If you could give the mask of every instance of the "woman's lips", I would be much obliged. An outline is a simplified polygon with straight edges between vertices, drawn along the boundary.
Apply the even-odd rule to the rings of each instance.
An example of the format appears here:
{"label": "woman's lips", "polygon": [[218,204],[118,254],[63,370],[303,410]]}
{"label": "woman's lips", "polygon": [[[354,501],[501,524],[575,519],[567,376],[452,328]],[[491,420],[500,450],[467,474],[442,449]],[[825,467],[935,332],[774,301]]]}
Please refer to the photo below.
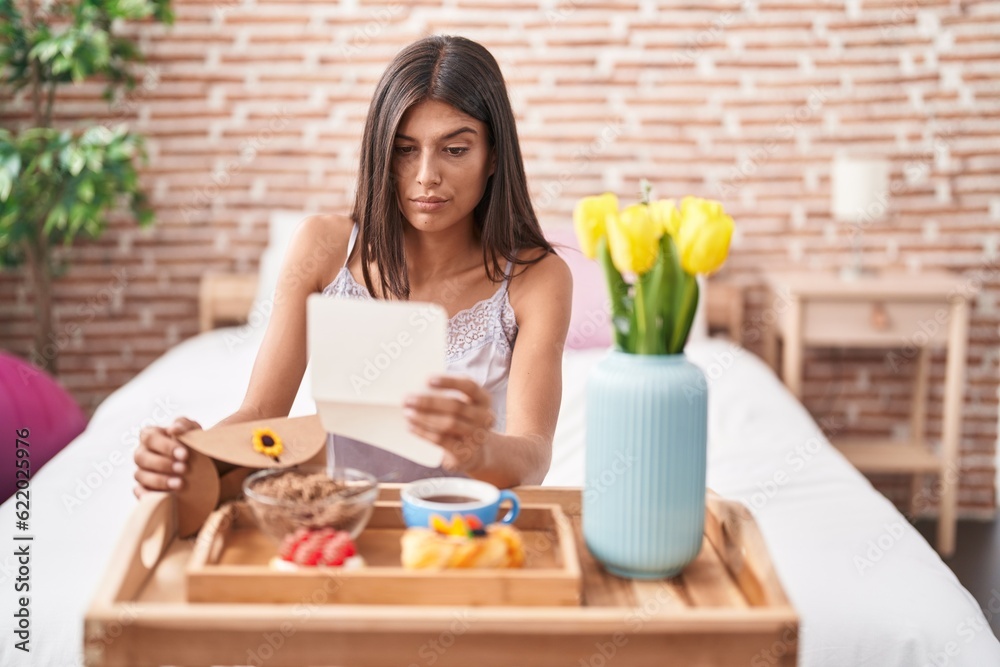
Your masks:
{"label": "woman's lips", "polygon": [[413,205],[420,211],[425,212],[431,212],[439,210],[447,204],[451,200],[435,201],[426,201],[412,200]]}

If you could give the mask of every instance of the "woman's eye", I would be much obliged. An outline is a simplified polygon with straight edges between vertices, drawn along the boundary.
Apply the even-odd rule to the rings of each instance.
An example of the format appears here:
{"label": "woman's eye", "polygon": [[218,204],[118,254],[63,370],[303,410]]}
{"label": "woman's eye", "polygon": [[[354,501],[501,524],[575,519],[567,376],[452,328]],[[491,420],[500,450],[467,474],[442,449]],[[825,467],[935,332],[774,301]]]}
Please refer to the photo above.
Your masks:
{"label": "woman's eye", "polygon": [[413,147],[409,146],[399,146],[394,148],[396,153],[402,155],[407,155],[413,152]]}
{"label": "woman's eye", "polygon": [[459,156],[467,153],[469,149],[464,147],[450,147],[446,149],[449,155],[455,156]]}

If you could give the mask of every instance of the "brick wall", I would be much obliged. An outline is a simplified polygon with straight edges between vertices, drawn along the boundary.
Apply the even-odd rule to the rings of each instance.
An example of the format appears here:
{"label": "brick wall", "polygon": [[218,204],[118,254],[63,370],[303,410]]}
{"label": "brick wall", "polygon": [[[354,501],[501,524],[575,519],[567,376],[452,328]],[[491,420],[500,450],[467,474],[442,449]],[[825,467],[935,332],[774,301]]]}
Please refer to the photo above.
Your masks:
{"label": "brick wall", "polygon": [[[576,2],[452,0],[389,4],[361,2],[176,2],[176,26],[133,28],[150,57],[141,87],[109,111],[92,84],[65,92],[58,100],[59,121],[126,120],[149,138],[151,161],[143,176],[159,217],[155,228],[139,233],[128,220],[117,219],[103,239],[71,250],[72,269],[56,286],[60,332],[78,323],[77,337],[60,336],[62,380],[88,410],[174,344],[196,333],[197,278],[207,269],[255,271],[270,209],[346,210],[351,196],[360,130],[370,94],[386,62],[403,45],[433,31],[460,34],[482,41],[497,56],[508,78],[536,206],[545,227],[567,224],[576,198],[609,189],[626,196],[647,176],[662,196],[689,193],[723,199],[739,226],[727,272],[749,282],[748,317],[759,318],[763,302],[758,272],[762,266],[834,268],[846,261],[847,232],[830,219],[830,160],[838,148],[890,157],[894,184],[893,215],[863,234],[871,265],[946,269],[987,278],[973,312],[962,448],[961,504],[966,514],[993,508],[998,415],[1000,180],[1000,2],[808,2],[685,3]],[[827,351],[809,355],[804,400],[817,417],[833,415],[851,431],[889,433],[905,424],[911,368],[893,373],[882,354]],[[26,355],[32,326],[31,301],[15,275],[0,275],[0,345]],[[935,358],[933,398],[940,399],[944,360]],[[940,406],[931,403],[932,438],[940,431]],[[16,124],[21,98],[3,124]]]}

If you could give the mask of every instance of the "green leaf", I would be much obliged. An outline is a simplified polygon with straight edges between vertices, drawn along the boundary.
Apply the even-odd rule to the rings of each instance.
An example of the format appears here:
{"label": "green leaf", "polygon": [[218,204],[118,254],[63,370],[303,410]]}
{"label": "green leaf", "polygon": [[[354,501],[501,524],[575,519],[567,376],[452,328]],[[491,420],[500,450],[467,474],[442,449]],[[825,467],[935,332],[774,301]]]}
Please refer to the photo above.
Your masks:
{"label": "green leaf", "polygon": [[101,151],[97,150],[92,150],[88,152],[86,159],[86,166],[88,170],[94,173],[100,173],[103,169],[104,161],[104,157]]}
{"label": "green leaf", "polygon": [[5,155],[0,163],[0,201],[6,201],[12,192],[14,184],[18,177],[21,166],[21,159],[19,154],[11,152]]}
{"label": "green leaf", "polygon": [[681,271],[682,277],[679,304],[676,322],[672,335],[670,346],[671,353],[678,353],[682,352],[687,340],[695,315],[699,298],[699,288],[696,277]]}
{"label": "green leaf", "polygon": [[10,195],[13,188],[14,181],[9,172],[5,170],[0,170],[0,201],[6,201]]}
{"label": "green leaf", "polygon": [[81,138],[81,143],[89,145],[106,145],[112,141],[115,135],[110,129],[103,125],[95,125],[87,129],[83,134]]}
{"label": "green leaf", "polygon": [[70,212],[67,238],[70,239],[79,232],[87,218],[88,207],[81,202],[77,202],[72,205]]}
{"label": "green leaf", "polygon": [[644,344],[645,352],[651,354],[666,354],[666,348],[662,302],[663,283],[662,278],[663,255],[660,251],[652,268],[637,278],[636,283],[636,304],[637,315],[641,310],[645,323]]}
{"label": "green leaf", "polygon": [[603,268],[611,301],[611,313],[616,345],[620,350],[634,352],[635,327],[631,314],[630,301],[627,296],[628,286],[613,263],[608,246],[606,235],[598,241],[597,256]]}
{"label": "green leaf", "polygon": [[656,279],[658,283],[657,303],[661,312],[662,324],[662,339],[668,353],[673,353],[671,342],[676,322],[679,316],[677,304],[682,280],[682,274],[676,249],[673,239],[669,234],[665,234],[661,237],[660,246],[660,255],[658,259]]}
{"label": "green leaf", "polygon": [[59,51],[64,58],[70,59],[74,53],[80,40],[76,31],[76,30],[72,28],[59,37]]}
{"label": "green leaf", "polygon": [[81,83],[87,76],[88,72],[85,63],[80,60],[74,60],[72,64],[72,78],[75,83]]}
{"label": "green leaf", "polygon": [[61,204],[57,204],[52,210],[47,217],[44,224],[43,231],[47,235],[51,234],[54,229],[59,228],[65,228],[66,224],[66,211]]}
{"label": "green leaf", "polygon": [[94,197],[94,184],[90,179],[81,181],[77,188],[77,197],[84,202],[91,202]]}
{"label": "green leaf", "polygon": [[51,66],[52,73],[58,75],[65,73],[72,67],[73,63],[72,58],[60,57],[54,60]]}
{"label": "green leaf", "polygon": [[634,285],[635,293],[634,309],[636,325],[636,347],[634,351],[639,354],[662,354],[661,347],[658,343],[661,338],[655,315],[657,304],[648,295],[650,271],[637,278]]}
{"label": "green leaf", "polygon": [[58,41],[54,40],[48,40],[37,43],[29,52],[27,58],[37,60],[44,64],[52,60],[60,50],[60,45]]}
{"label": "green leaf", "polygon": [[86,158],[78,146],[70,144],[63,152],[61,156],[61,164],[67,169],[71,175],[76,176],[81,172],[86,164]]}
{"label": "green leaf", "polygon": [[2,160],[0,160],[0,167],[10,173],[11,176],[16,176],[21,169],[21,156],[17,151],[17,146],[7,145],[2,147],[4,155]]}

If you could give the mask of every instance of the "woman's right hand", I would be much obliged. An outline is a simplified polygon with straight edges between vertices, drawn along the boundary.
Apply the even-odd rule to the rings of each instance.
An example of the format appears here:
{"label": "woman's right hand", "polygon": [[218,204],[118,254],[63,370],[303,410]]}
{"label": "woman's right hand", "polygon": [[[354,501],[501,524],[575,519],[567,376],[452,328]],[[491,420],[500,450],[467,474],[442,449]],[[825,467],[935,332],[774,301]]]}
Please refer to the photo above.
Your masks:
{"label": "woman's right hand", "polygon": [[180,434],[202,428],[199,424],[189,419],[181,417],[168,427],[146,426],[140,433],[140,442],[135,452],[134,459],[137,466],[135,478],[138,484],[133,491],[138,498],[147,490],[162,491],[175,491],[183,488],[188,467],[187,463],[188,453],[187,447],[176,438]]}

